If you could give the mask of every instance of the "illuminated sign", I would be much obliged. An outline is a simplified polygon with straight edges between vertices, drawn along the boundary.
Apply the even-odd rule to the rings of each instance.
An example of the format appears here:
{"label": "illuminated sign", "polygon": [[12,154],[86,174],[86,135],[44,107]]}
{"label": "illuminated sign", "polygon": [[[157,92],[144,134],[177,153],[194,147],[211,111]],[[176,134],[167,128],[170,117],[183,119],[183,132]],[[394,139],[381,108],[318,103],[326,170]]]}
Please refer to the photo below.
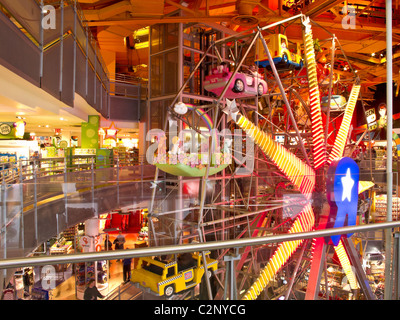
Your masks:
{"label": "illuminated sign", "polygon": [[[327,176],[327,198],[330,208],[329,218],[327,224],[327,228],[333,228],[344,227],[347,220],[346,226],[351,226],[356,225],[358,198],[359,176],[359,168],[357,164],[353,159],[347,157],[341,158],[343,159],[333,161],[328,169]],[[324,239],[327,244],[338,245],[341,237],[341,235],[335,235]],[[347,238],[351,236],[351,234],[347,234]]]}
{"label": "illuminated sign", "polygon": [[335,142],[329,157],[328,164],[331,164],[333,160],[338,159],[342,157],[347,140],[353,114],[361,87],[360,85],[353,85],[348,101],[343,118],[342,122],[340,126],[339,131],[335,140]]}
{"label": "illuminated sign", "polygon": [[12,129],[11,126],[5,123],[4,123],[0,125],[0,134],[2,135],[6,135],[10,134]]}
{"label": "illuminated sign", "polygon": [[24,135],[25,129],[25,125],[27,124],[23,121],[18,121],[14,123],[15,131],[15,137],[18,138],[22,139]]}
{"label": "illuminated sign", "polygon": [[377,127],[376,115],[375,110],[376,109],[372,108],[365,111],[365,115],[366,117],[367,123],[369,130],[375,130]]}

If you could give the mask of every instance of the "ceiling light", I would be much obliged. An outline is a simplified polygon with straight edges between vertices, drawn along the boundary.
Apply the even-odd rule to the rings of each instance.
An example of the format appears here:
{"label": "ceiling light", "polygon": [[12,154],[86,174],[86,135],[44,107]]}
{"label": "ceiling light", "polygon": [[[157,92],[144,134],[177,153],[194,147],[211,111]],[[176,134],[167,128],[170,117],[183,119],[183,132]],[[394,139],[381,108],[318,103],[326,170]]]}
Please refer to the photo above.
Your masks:
{"label": "ceiling light", "polygon": [[50,126],[48,125],[44,126],[47,128]]}
{"label": "ceiling light", "polygon": [[375,55],[375,53],[371,53],[371,56],[374,57]]}

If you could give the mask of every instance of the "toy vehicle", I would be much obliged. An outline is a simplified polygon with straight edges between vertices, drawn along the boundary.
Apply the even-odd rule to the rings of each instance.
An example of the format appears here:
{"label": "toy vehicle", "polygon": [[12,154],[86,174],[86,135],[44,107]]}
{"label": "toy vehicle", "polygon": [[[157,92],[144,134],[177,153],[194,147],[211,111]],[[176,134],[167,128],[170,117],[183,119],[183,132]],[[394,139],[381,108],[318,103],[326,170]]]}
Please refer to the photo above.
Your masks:
{"label": "toy vehicle", "polygon": [[[239,98],[245,96],[259,95],[260,96],[267,93],[268,89],[267,83],[263,79],[261,75],[255,72],[247,74],[239,72],[237,72],[234,78],[231,82],[227,91],[225,97],[230,99]],[[206,90],[215,94],[218,96],[221,94],[224,88],[231,77],[232,73],[227,67],[219,67],[212,70],[212,74],[205,77],[204,86]]]}
{"label": "toy vehicle", "polygon": [[[340,95],[332,95],[331,97],[330,110],[333,111],[342,111],[346,105],[347,102],[345,97],[344,97]],[[328,108],[328,104],[329,96],[325,96],[321,98],[321,104],[322,110],[326,110]]]}
{"label": "toy vehicle", "polygon": [[[147,257],[139,258],[136,268],[132,270],[131,282],[135,283],[140,286],[148,288],[154,293],[160,296],[170,297],[174,294],[194,287],[201,282],[201,280],[204,274],[204,269],[202,255],[201,253],[195,253],[193,254],[188,254],[189,258],[183,262],[173,261],[161,261]],[[206,259],[209,272],[215,272],[217,269],[217,260],[209,258],[208,256],[210,252],[206,252]]]}
{"label": "toy vehicle", "polygon": [[[296,43],[289,42],[286,36],[282,34],[273,34],[267,36],[264,38],[267,44],[272,58],[274,63],[278,67],[290,67],[298,69],[302,68],[303,64],[303,60],[301,55],[300,44]],[[261,40],[258,40],[255,63],[261,67],[270,67],[270,62],[262,44]]]}

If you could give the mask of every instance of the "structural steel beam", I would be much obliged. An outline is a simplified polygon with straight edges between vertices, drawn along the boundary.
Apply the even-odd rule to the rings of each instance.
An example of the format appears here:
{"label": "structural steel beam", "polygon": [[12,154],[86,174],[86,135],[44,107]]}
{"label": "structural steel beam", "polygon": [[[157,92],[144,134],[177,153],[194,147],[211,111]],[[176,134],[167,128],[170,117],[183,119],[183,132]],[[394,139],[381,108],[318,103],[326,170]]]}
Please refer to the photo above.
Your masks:
{"label": "structural steel beam", "polygon": [[361,264],[359,259],[358,254],[352,242],[351,242],[346,238],[342,238],[341,240],[346,250],[348,256],[350,260],[352,266],[354,267],[358,282],[367,300],[376,300],[375,296],[372,291],[367,278]]}
{"label": "structural steel beam", "polygon": [[109,260],[153,256],[195,252],[211,250],[216,250],[228,248],[239,248],[247,246],[257,246],[272,243],[277,243],[305,239],[321,238],[334,235],[364,232],[375,230],[398,228],[400,227],[400,221],[395,221],[391,222],[386,222],[347,227],[325,229],[306,232],[283,234],[253,238],[248,238],[220,241],[215,241],[204,243],[198,243],[153,247],[131,249],[112,251],[106,251],[83,253],[79,253],[64,255],[42,256],[27,257],[0,260],[0,269],[4,269],[31,266],[40,266],[56,264],[84,262],[103,260]]}

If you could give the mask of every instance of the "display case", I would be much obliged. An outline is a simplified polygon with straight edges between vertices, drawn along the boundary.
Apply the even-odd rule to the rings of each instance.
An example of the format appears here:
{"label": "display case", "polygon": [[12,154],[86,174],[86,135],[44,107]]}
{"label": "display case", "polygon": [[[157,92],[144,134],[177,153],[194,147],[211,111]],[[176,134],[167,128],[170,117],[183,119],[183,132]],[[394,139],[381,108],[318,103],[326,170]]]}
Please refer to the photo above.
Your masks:
{"label": "display case", "polygon": [[16,153],[0,153],[0,177],[1,179],[15,175],[18,173],[18,169],[14,167],[14,165],[17,161],[17,157]]}
{"label": "display case", "polygon": [[47,147],[41,152],[42,160],[40,163],[40,171],[41,175],[47,175],[62,174],[65,169],[65,156],[64,149],[59,149],[55,147]]}
{"label": "display case", "polygon": [[[382,195],[377,195],[374,200],[374,204],[375,212],[373,212],[374,222],[384,222],[386,221],[387,211],[387,195],[385,194],[380,194]],[[392,199],[392,219],[395,220],[399,220],[400,206],[400,198],[398,197],[393,196]]]}
{"label": "display case", "polygon": [[128,164],[127,149],[126,147],[116,147],[118,148],[113,148],[113,157],[115,166],[119,161],[119,165],[122,166],[123,166]]}
{"label": "display case", "polygon": [[79,170],[86,170],[90,169],[96,158],[96,150],[94,147],[93,149],[89,148],[69,148],[67,149],[68,155],[69,166],[74,168],[74,170],[78,169]]}
{"label": "display case", "polygon": [[[63,237],[60,238],[60,239],[53,244],[50,248],[50,255],[61,255],[70,254],[74,252],[73,243],[73,241],[67,240]],[[66,264],[60,264],[55,266],[57,272],[62,272],[67,270],[71,265],[70,263]]]}
{"label": "display case", "polygon": [[75,236],[77,233],[77,226],[73,226],[73,227],[66,229],[62,234],[66,241],[71,241],[73,244],[75,240]]}

